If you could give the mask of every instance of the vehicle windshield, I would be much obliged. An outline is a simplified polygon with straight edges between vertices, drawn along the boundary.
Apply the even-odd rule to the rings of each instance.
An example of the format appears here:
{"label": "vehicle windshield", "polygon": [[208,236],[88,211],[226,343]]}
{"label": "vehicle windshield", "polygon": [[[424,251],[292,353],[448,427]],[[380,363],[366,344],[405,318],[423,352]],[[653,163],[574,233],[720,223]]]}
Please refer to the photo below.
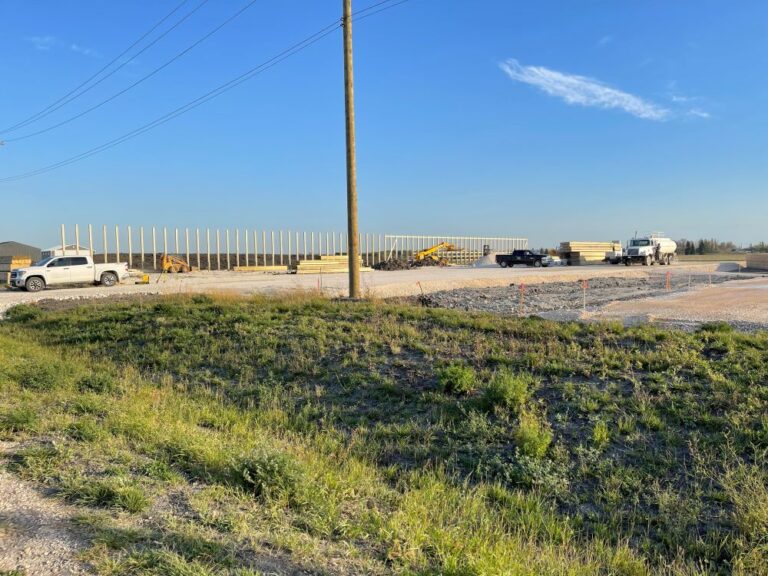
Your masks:
{"label": "vehicle windshield", "polygon": [[33,266],[38,266],[42,267],[49,263],[53,258],[54,257],[47,257],[33,264]]}
{"label": "vehicle windshield", "polygon": [[639,247],[650,246],[650,240],[646,239],[633,239],[631,242],[631,246],[635,246]]}

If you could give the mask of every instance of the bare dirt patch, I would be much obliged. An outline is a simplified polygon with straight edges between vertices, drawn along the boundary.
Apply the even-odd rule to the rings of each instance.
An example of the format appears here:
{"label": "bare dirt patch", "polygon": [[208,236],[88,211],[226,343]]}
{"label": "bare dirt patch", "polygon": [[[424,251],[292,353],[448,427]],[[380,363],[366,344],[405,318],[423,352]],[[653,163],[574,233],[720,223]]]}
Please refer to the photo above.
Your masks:
{"label": "bare dirt patch", "polygon": [[[87,547],[87,542],[73,532],[72,518],[78,511],[74,508],[63,504],[43,494],[30,483],[23,481],[4,471],[0,471],[0,553],[0,570],[15,571],[30,575],[73,576],[92,574],[88,566],[77,558],[78,554]],[[14,444],[0,441],[0,454],[5,456]]]}

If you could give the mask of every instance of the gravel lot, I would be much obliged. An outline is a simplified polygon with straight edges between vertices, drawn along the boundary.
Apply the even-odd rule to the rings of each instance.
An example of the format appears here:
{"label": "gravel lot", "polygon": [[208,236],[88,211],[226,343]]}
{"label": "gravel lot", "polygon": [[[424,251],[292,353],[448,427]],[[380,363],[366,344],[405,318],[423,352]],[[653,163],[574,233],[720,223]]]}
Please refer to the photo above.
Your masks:
{"label": "gravel lot", "polygon": [[[513,314],[520,313],[520,285],[525,284],[523,314],[537,314],[556,319],[617,319],[628,322],[673,320],[678,323],[708,321],[714,319],[759,326],[768,323],[768,290],[740,291],[736,301],[729,301],[735,285],[747,286],[752,276],[724,271],[738,269],[738,264],[707,263],[668,267],[632,267],[601,265],[580,267],[526,268],[473,267],[425,268],[393,272],[375,271],[362,274],[362,288],[365,296],[379,298],[407,297],[425,295],[429,305]],[[301,291],[318,292],[328,296],[346,295],[347,274],[299,275],[213,271],[162,277],[152,276],[150,284],[136,285],[128,282],[111,288],[97,286],[51,289],[32,294],[17,290],[0,290],[0,317],[11,307],[19,304],[46,301],[76,302],[83,300],[180,293],[224,293],[244,295]],[[726,291],[725,299],[709,307],[694,305],[702,299],[704,292],[721,289]],[[588,278],[586,309],[584,311],[581,281]],[[665,290],[669,272],[672,291]],[[654,304],[644,304],[650,298]]]}
{"label": "gravel lot", "polygon": [[668,288],[666,275],[653,275],[642,278],[614,277],[589,278],[585,281],[556,282],[531,285],[511,284],[504,287],[442,291],[422,296],[420,300],[428,306],[488,312],[505,315],[538,315],[546,318],[562,320],[619,320],[626,324],[653,322],[685,328],[697,326],[704,322],[725,321],[745,330],[768,329],[768,278],[740,274],[691,274],[671,276]]}

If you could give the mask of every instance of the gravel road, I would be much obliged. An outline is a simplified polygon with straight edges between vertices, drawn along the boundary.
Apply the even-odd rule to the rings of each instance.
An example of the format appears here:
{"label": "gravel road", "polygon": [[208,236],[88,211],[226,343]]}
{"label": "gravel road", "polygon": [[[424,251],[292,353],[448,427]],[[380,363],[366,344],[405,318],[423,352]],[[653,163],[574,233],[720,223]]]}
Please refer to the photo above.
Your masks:
{"label": "gravel road", "polygon": [[[508,287],[510,283],[536,284],[546,282],[571,282],[583,277],[663,277],[666,270],[670,271],[674,278],[687,278],[691,272],[715,271],[723,267],[722,263],[709,264],[679,265],[667,269],[659,267],[632,267],[601,265],[578,267],[557,267],[541,269],[528,268],[472,267],[430,267],[401,271],[376,271],[363,273],[361,284],[364,296],[380,298],[404,297],[462,288]],[[248,273],[219,271],[202,272],[163,277],[158,283],[158,275],[152,275],[150,284],[138,285],[129,282],[110,288],[97,286],[51,289],[38,293],[28,293],[18,290],[0,290],[0,317],[12,306],[44,300],[87,300],[129,295],[219,292],[246,295],[261,293],[282,293],[296,291],[318,291],[329,296],[344,296],[347,292],[347,274],[303,275]]]}
{"label": "gravel road", "polygon": [[505,287],[442,291],[422,296],[420,300],[428,306],[488,312],[505,315],[535,315],[558,320],[618,320],[628,324],[643,322],[655,322],[683,328],[695,327],[704,322],[726,321],[741,329],[752,330],[768,328],[768,278],[736,274],[696,274],[671,276],[668,288],[666,275],[657,275],[640,278],[614,277],[590,278],[584,281],[557,282],[531,285],[511,284]]}

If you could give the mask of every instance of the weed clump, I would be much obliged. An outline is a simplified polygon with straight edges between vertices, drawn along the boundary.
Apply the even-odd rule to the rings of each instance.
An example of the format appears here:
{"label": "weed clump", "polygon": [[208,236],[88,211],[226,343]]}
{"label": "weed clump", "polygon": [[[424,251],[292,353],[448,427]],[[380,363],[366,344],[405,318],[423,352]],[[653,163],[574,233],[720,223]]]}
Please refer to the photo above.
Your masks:
{"label": "weed clump", "polygon": [[131,484],[120,478],[90,479],[78,475],[63,479],[61,487],[62,495],[68,500],[78,503],[97,507],[122,509],[131,513],[138,513],[146,509],[149,504],[149,500],[142,489],[138,486]]}
{"label": "weed clump", "polygon": [[475,390],[477,383],[477,374],[473,368],[459,363],[453,363],[439,370],[438,375],[440,386],[443,391],[450,394],[459,395],[467,394]]}
{"label": "weed clump", "polygon": [[492,410],[497,406],[518,412],[523,408],[529,397],[532,389],[535,384],[535,379],[527,374],[515,374],[507,370],[501,370],[494,373],[491,379],[483,390],[482,403],[485,409]]}
{"label": "weed clump", "polygon": [[233,471],[236,481],[244,488],[259,498],[267,499],[290,498],[295,495],[300,481],[301,474],[297,463],[285,453],[264,449],[259,449],[236,460],[233,466]]}
{"label": "weed clump", "polygon": [[94,372],[83,377],[77,383],[78,389],[82,392],[108,393],[113,393],[117,391],[119,387],[115,378],[110,374],[103,372]]}
{"label": "weed clump", "polygon": [[600,451],[606,448],[610,440],[610,434],[606,422],[602,420],[598,420],[595,424],[592,437],[593,443]]}
{"label": "weed clump", "polygon": [[69,425],[66,430],[67,435],[71,438],[78,441],[91,442],[96,440],[102,437],[103,431],[97,421],[92,418],[83,418]]}
{"label": "weed clump", "polygon": [[0,413],[0,432],[5,433],[34,432],[37,428],[38,420],[36,413],[28,407],[23,406],[18,408],[8,410]]}
{"label": "weed clump", "polygon": [[514,435],[517,446],[519,450],[523,455],[538,459],[543,457],[546,453],[551,443],[553,436],[548,424],[544,422],[533,412],[523,412],[520,417],[519,425]]}
{"label": "weed clump", "polygon": [[64,381],[66,376],[63,372],[62,368],[56,363],[44,362],[29,362],[20,367],[18,373],[18,382],[24,388],[36,391],[50,391],[60,386]]}

